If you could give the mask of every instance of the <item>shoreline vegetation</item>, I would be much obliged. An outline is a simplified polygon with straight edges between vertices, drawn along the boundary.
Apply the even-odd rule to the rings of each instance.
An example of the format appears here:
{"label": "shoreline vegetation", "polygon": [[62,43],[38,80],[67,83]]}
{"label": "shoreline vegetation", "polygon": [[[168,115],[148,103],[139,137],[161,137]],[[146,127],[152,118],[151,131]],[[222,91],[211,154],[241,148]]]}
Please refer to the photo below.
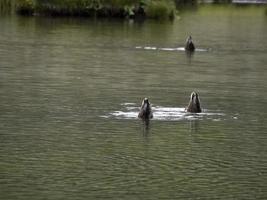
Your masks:
{"label": "shoreline vegetation", "polygon": [[109,17],[114,18],[124,18],[143,19],[147,18],[158,19],[174,19],[177,11],[175,1],[173,0],[107,0],[16,0],[16,9],[15,9],[18,14],[25,15],[65,16],[80,16],[101,18],[105,18]]}
{"label": "shoreline vegetation", "polygon": [[[0,0],[0,14],[5,14],[16,13],[20,15],[33,16],[76,16],[80,17],[103,18],[111,18],[134,19],[140,20],[149,19],[168,19],[173,20],[177,15],[178,11],[189,8],[196,8],[200,4],[205,3],[205,0]],[[229,0],[214,0],[213,3],[218,4],[231,4]],[[265,5],[265,15],[267,15],[267,9]]]}

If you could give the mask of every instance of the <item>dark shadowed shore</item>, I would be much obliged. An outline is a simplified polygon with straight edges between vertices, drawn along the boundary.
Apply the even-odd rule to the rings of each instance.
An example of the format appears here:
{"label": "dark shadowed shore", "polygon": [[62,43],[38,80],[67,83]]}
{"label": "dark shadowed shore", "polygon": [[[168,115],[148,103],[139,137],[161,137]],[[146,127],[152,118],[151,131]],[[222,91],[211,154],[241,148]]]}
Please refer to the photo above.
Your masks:
{"label": "dark shadowed shore", "polygon": [[173,19],[176,14],[176,8],[175,1],[151,0],[89,0],[78,0],[74,1],[60,0],[17,0],[16,11],[18,14],[27,15],[39,15],[62,16],[76,16],[97,17],[102,18],[106,17],[119,18],[140,18],[169,19]]}

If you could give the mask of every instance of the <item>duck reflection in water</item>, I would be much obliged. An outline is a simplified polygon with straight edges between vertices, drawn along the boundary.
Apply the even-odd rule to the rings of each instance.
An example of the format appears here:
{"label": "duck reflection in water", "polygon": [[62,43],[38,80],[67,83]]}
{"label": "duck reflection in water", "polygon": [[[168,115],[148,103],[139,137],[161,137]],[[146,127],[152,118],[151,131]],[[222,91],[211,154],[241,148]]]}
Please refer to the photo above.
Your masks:
{"label": "duck reflection in water", "polygon": [[199,120],[189,120],[189,129],[191,133],[197,133],[199,130]]}
{"label": "duck reflection in water", "polygon": [[144,119],[142,121],[142,126],[141,124],[142,129],[141,129],[143,136],[148,136],[150,132],[150,120],[146,119],[148,120]]}
{"label": "duck reflection in water", "polygon": [[193,59],[194,55],[194,51],[185,51],[186,56],[189,64],[191,64],[191,62]]}

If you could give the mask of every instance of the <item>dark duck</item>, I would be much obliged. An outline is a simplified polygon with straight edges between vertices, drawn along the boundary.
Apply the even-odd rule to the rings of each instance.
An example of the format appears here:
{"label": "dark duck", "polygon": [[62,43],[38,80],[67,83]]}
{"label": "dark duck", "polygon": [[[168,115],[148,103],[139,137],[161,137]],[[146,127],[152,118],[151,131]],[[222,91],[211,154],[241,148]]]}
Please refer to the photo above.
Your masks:
{"label": "dark duck", "polygon": [[147,119],[145,120],[153,118],[153,115],[150,103],[148,99],[147,98],[143,98],[145,99],[142,102],[142,104],[140,108],[140,113],[139,111],[138,117],[142,119]]}
{"label": "dark duck", "polygon": [[189,36],[186,41],[185,50],[188,51],[193,52],[195,50],[195,46],[192,40],[192,38],[193,37]]}
{"label": "dark duck", "polygon": [[186,109],[187,112],[194,113],[201,113],[202,111],[200,104],[200,102],[198,94],[196,92],[192,92],[191,95],[189,103],[187,108]]}

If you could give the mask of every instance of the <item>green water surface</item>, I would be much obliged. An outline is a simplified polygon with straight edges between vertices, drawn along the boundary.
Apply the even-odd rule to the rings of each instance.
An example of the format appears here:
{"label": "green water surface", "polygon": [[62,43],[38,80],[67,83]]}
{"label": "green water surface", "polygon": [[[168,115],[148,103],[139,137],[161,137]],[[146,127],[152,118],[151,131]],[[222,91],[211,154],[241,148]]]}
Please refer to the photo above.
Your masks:
{"label": "green water surface", "polygon": [[[138,23],[131,21],[97,20],[82,18],[57,18],[4,16],[0,16],[0,199],[6,200],[13,199],[134,199],[267,199],[267,106],[267,18],[262,7],[244,7],[240,8],[206,6],[193,10],[180,12],[180,18],[173,22],[149,21]],[[208,116],[197,118],[155,118],[147,125],[137,118],[127,117],[127,105],[132,105],[136,108],[140,105],[142,98],[149,97],[153,108],[181,108],[186,107],[191,91],[197,91],[200,95],[202,106],[207,113],[221,113],[217,116]],[[187,55],[184,51],[175,50],[184,46],[184,41],[190,33],[198,49],[193,55]],[[125,116],[117,117],[112,114],[117,111],[126,112]]]}

